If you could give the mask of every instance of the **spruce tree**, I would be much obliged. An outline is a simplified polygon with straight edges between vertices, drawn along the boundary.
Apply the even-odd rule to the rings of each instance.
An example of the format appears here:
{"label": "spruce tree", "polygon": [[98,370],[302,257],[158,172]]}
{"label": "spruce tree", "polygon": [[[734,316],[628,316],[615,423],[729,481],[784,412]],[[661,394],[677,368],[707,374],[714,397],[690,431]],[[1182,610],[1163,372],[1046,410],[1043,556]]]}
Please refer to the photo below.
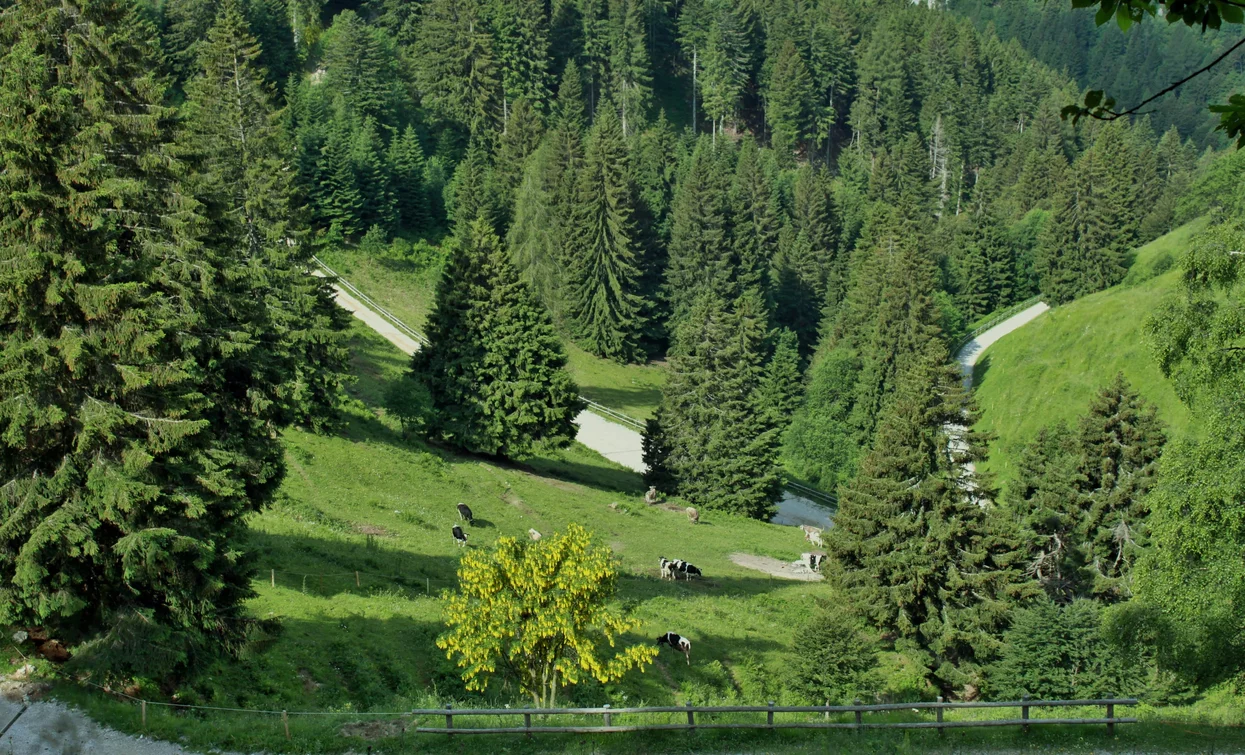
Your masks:
{"label": "spruce tree", "polygon": [[546,112],[550,95],[549,52],[549,31],[544,3],[539,0],[509,0],[495,4],[493,25],[497,47],[496,54],[504,97],[503,110],[506,131],[510,128],[509,110],[519,100],[525,101],[537,113]]}
{"label": "spruce tree", "polygon": [[325,77],[323,85],[344,102],[353,117],[360,121],[370,119],[387,127],[396,127],[395,105],[399,99],[397,64],[384,31],[366,24],[355,11],[347,9],[338,14],[333,22],[331,44],[327,45],[324,56]]}
{"label": "spruce tree", "polygon": [[490,140],[502,115],[502,85],[498,74],[493,37],[489,34],[483,0],[431,0],[422,6],[415,55],[415,77],[423,102],[436,117],[462,127],[477,140]]}
{"label": "spruce tree", "polygon": [[666,271],[665,291],[675,329],[679,320],[687,314],[696,298],[707,292],[713,292],[719,299],[729,300],[734,294],[733,281],[735,274],[733,259],[729,244],[729,178],[726,174],[721,156],[708,138],[702,137],[698,142],[687,168],[675,191],[668,265]]}
{"label": "spruce tree", "polygon": [[1076,483],[1077,458],[1071,430],[1063,423],[1042,429],[1022,451],[1018,460],[1015,481],[1009,485],[1007,498],[1018,520],[1030,561],[1027,570],[1056,603],[1066,603],[1081,595],[1081,572],[1083,552],[1079,532],[1081,520]]}
{"label": "spruce tree", "polygon": [[424,181],[425,159],[419,139],[413,127],[409,126],[391,142],[388,156],[396,211],[400,225],[409,231],[426,232],[430,222],[428,202]]}
{"label": "spruce tree", "polygon": [[784,436],[783,460],[797,476],[827,490],[834,490],[853,477],[862,451],[849,422],[853,409],[860,366],[860,360],[847,348],[838,347],[820,354],[810,366],[803,400]]}
{"label": "spruce tree", "polygon": [[550,166],[553,144],[547,139],[529,159],[516,194],[513,218],[506,238],[513,264],[551,314],[555,323],[561,325],[562,256],[559,242],[561,229],[555,221],[555,198],[550,176],[558,171]]}
{"label": "spruce tree", "polygon": [[796,334],[788,329],[780,329],[775,335],[773,351],[758,385],[758,392],[761,405],[765,407],[769,423],[783,432],[790,425],[802,401],[802,384],[801,363]]}
{"label": "spruce tree", "polygon": [[263,69],[259,46],[250,32],[238,0],[225,0],[200,50],[200,73],[187,83],[183,122],[185,127],[177,139],[183,156],[191,163],[194,175],[188,182],[204,204],[204,211],[216,228],[212,242],[235,248],[258,280],[250,284],[262,297],[265,324],[255,326],[253,336],[285,351],[289,371],[282,392],[291,420],[319,428],[334,421],[338,396],[348,366],[340,332],[347,328],[348,316],[337,307],[327,282],[309,273],[310,249],[302,243],[301,212],[294,202],[292,173],[287,169],[288,135],[283,131]]}
{"label": "spruce tree", "polygon": [[377,226],[388,232],[396,227],[398,214],[394,193],[391,187],[391,177],[384,146],[375,121],[369,117],[357,124],[352,133],[350,148],[350,158],[355,174],[354,184],[363,199],[358,215],[358,227],[365,230]]}
{"label": "spruce tree", "polygon": [[760,390],[764,373],[765,318],[763,304],[754,296],[744,296],[731,306],[708,291],[696,301],[677,332],[670,356],[670,371],[655,421],[649,423],[645,443],[646,480],[649,484],[666,485],[699,507],[768,519],[781,492],[781,478],[777,469],[778,429],[768,421],[767,400]]}
{"label": "spruce tree", "polygon": [[775,323],[796,333],[802,357],[808,358],[816,345],[823,301],[820,290],[822,268],[806,233],[797,231],[789,224],[783,228],[779,236],[778,251],[773,261],[773,293]]}
{"label": "spruce tree", "polygon": [[320,159],[323,165],[323,182],[317,214],[331,226],[335,226],[343,237],[356,237],[363,232],[363,219],[365,199],[358,182],[358,172],[352,156],[350,126],[344,113],[339,110],[328,127],[328,132]]}
{"label": "spruce tree", "polygon": [[841,296],[846,272],[844,262],[837,256],[836,233],[836,220],[828,172],[805,165],[798,169],[792,195],[791,221],[795,231],[805,234],[818,270],[816,289],[818,296],[836,303]]}
{"label": "spruce tree", "polygon": [[745,139],[741,145],[731,192],[732,225],[737,266],[737,280],[741,290],[756,291],[767,301],[772,297],[770,272],[780,227],[778,197],[762,153],[753,140]]}
{"label": "spruce tree", "polygon": [[59,639],[79,646],[78,661],[123,675],[162,676],[209,662],[217,653],[241,648],[250,621],[242,603],[251,596],[251,562],[242,552],[246,519],[273,496],[285,469],[279,432],[290,411],[283,393],[291,374],[286,343],[259,337],[270,322],[262,303],[263,261],[249,261],[238,246],[223,244],[221,220],[203,217],[171,140],[175,114],[166,106],[152,29],[128,3],[100,0],[67,10],[60,2],[34,0],[6,7],[0,25],[0,221],[0,409],[0,618],[6,625],[43,626]]}
{"label": "spruce tree", "polygon": [[497,183],[504,204],[505,214],[509,216],[513,207],[515,192],[520,183],[526,161],[541,143],[543,128],[539,114],[527,100],[517,100],[510,103],[510,112],[506,127],[499,137],[496,158]]}
{"label": "spruce tree", "polygon": [[814,84],[808,67],[793,40],[787,39],[783,43],[773,67],[768,88],[766,119],[771,131],[772,145],[780,160],[789,164],[799,143],[813,134],[816,124]]}
{"label": "spruce tree", "polygon": [[566,357],[548,314],[512,266],[491,225],[483,218],[476,218],[460,231],[437,287],[435,308],[429,318],[427,333],[430,344],[414,354],[410,375],[427,389],[432,402],[431,436],[462,451],[522,459],[541,448],[568,446],[575,437],[574,419],[583,407],[575,385],[565,368]]}
{"label": "spruce tree", "polygon": [[984,440],[972,429],[974,411],[962,387],[958,369],[947,363],[946,347],[932,349],[901,376],[896,398],[881,422],[872,450],[862,459],[857,477],[842,488],[834,527],[828,533],[827,548],[838,567],[842,585],[853,604],[879,629],[916,643],[930,654],[926,664],[944,690],[960,689],[967,683],[980,684],[978,664],[988,661],[997,648],[996,634],[1007,624],[1012,603],[1036,590],[1024,579],[1018,539],[1006,521],[994,511],[990,479],[976,474],[969,464],[985,458]]}
{"label": "spruce tree", "polygon": [[1082,561],[1085,565],[1085,591],[1101,600],[1113,602],[1131,598],[1131,569],[1147,543],[1149,506],[1144,498],[1154,484],[1158,463],[1166,437],[1153,405],[1147,403],[1134,391],[1120,373],[1095,397],[1086,416],[1080,421],[1076,440],[1079,456],[1077,487],[1081,493],[1077,501],[1081,511],[1080,535],[1083,541]]}
{"label": "spruce tree", "polygon": [[652,75],[646,36],[645,2],[641,0],[616,0],[610,3],[609,16],[609,44],[610,90],[621,119],[623,137],[629,137],[645,122],[652,97]]}
{"label": "spruce tree", "polygon": [[480,142],[473,142],[464,159],[456,168],[449,187],[451,202],[447,209],[449,220],[453,223],[456,233],[466,231],[476,219],[484,219],[495,231],[501,216],[500,199],[497,195],[497,188],[492,169],[489,163],[487,152]]}
{"label": "spruce tree", "polygon": [[587,351],[602,357],[628,363],[642,358],[639,341],[644,322],[644,303],[639,293],[640,271],[638,267],[633,217],[635,198],[621,125],[611,107],[601,108],[588,140],[583,167],[577,178],[577,194],[567,241],[570,264],[566,272],[569,306],[577,339]]}

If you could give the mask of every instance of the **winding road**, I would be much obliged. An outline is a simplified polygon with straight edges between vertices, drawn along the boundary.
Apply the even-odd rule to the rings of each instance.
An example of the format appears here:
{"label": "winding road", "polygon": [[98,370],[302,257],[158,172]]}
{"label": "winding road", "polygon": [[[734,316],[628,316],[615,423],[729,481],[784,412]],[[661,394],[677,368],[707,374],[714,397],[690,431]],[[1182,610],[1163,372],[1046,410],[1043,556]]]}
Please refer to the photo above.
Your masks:
{"label": "winding road", "polygon": [[[574,420],[578,426],[577,441],[605,457],[639,473],[644,473],[641,433],[632,427],[610,420],[590,410],[585,410]],[[333,286],[337,303],[408,355],[414,353],[425,339],[374,302],[339,275]],[[1004,336],[1031,321],[1049,308],[1045,303],[1037,303],[979,334],[962,346],[956,356],[965,377],[965,386],[971,388],[973,368],[986,348]],[[786,489],[772,522],[783,525],[808,525],[824,527],[830,524],[830,509]],[[326,273],[333,274],[326,266]],[[322,277],[325,272],[316,271]]]}

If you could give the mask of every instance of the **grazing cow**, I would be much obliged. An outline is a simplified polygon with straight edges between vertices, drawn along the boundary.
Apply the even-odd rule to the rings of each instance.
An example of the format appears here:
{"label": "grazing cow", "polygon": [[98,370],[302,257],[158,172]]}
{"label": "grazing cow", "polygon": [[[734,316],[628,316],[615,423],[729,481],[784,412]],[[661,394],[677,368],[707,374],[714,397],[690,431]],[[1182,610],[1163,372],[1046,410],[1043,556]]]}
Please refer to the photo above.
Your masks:
{"label": "grazing cow", "polygon": [[669,646],[673,649],[683,652],[687,660],[688,665],[690,666],[690,656],[691,644],[689,640],[674,632],[669,632],[657,638],[655,643],[659,646],[664,644]]}
{"label": "grazing cow", "polygon": [[659,557],[659,565],[660,575],[662,579],[674,579],[673,562],[663,557]]}
{"label": "grazing cow", "polygon": [[804,531],[806,540],[811,543],[822,548],[823,544],[821,536],[823,530],[820,528],[812,527],[808,525],[801,525],[801,529]]}
{"label": "grazing cow", "polygon": [[470,507],[461,502],[457,504],[457,509],[460,519],[465,521],[470,525],[473,521],[473,515]]}
{"label": "grazing cow", "polygon": [[528,532],[529,536],[532,541],[540,541],[542,536],[539,532],[534,529],[530,528]]}
{"label": "grazing cow", "polygon": [[701,570],[693,565],[685,562],[682,571],[686,579],[690,580],[692,576],[703,577]]}
{"label": "grazing cow", "polygon": [[659,499],[659,493],[656,486],[650,486],[644,497],[645,503],[649,505],[654,505],[658,503]]}
{"label": "grazing cow", "polygon": [[464,547],[467,543],[467,536],[459,525],[454,525],[452,528],[452,534],[456,544],[460,547]]}
{"label": "grazing cow", "polygon": [[690,522],[694,524],[698,523],[699,519],[699,515],[697,510],[693,507],[686,507],[686,513]]}

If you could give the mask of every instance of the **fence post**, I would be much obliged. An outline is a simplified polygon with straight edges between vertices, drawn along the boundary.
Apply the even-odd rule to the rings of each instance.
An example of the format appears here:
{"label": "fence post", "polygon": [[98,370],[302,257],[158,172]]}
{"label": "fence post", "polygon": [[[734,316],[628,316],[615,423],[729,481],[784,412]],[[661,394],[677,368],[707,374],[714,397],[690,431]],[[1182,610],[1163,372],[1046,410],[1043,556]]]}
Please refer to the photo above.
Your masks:
{"label": "fence post", "polygon": [[275,588],[275,569],[270,569],[270,583],[271,587]]}
{"label": "fence post", "polygon": [[355,570],[356,583],[356,587],[361,587],[359,571]]}
{"label": "fence post", "polygon": [[[1028,722],[1030,715],[1029,705],[1025,704],[1022,707],[1022,719],[1024,722],[1022,725],[1022,731],[1027,734],[1029,731],[1029,726]],[[1027,693],[1022,696],[1022,701],[1027,703],[1030,697]]]}
{"label": "fence post", "polygon": [[291,737],[289,728],[288,711],[284,710],[282,712],[282,720],[286,739],[289,740]]}
{"label": "fence post", "polygon": [[603,715],[604,719],[604,725],[607,727],[611,726],[611,714],[609,710],[611,706],[608,703],[603,706],[606,709]]}
{"label": "fence post", "polygon": [[940,738],[945,736],[945,730],[941,725],[943,722],[943,711],[942,704],[944,700],[943,696],[938,696],[937,701],[939,705],[936,709],[936,721],[939,725],[937,728],[938,734]]}
{"label": "fence post", "polygon": [[826,703],[825,720],[829,722],[830,716],[830,712],[829,708],[831,707],[831,700],[827,699]]}
{"label": "fence post", "polygon": [[1114,736],[1115,727],[1114,720],[1114,704],[1109,702],[1106,706],[1106,715],[1109,720],[1107,724],[1107,730],[1108,736]]}
{"label": "fence post", "polygon": [[695,728],[694,710],[690,701],[685,704],[686,705],[687,719],[689,730]]}
{"label": "fence post", "polygon": [[768,704],[769,709],[767,712],[767,725],[772,728],[774,724],[774,713],[773,709],[775,704],[774,701],[769,701]]}
{"label": "fence post", "polygon": [[146,730],[147,722],[147,703],[144,699],[141,703],[141,718],[142,728]]}
{"label": "fence post", "polygon": [[526,712],[524,714],[524,725],[527,730],[526,736],[529,740],[532,736],[532,734],[530,730],[531,726],[531,714]]}
{"label": "fence post", "polygon": [[[446,712],[445,716],[446,720],[446,729],[453,729],[453,714],[449,711],[451,711],[451,704],[446,704],[445,706]],[[447,736],[452,738],[453,734],[451,733],[447,733]]]}
{"label": "fence post", "polygon": [[[862,711],[857,708],[854,712],[855,716],[856,731],[859,733],[862,722]],[[853,700],[853,705],[858,706],[862,705],[862,701],[858,698]]]}

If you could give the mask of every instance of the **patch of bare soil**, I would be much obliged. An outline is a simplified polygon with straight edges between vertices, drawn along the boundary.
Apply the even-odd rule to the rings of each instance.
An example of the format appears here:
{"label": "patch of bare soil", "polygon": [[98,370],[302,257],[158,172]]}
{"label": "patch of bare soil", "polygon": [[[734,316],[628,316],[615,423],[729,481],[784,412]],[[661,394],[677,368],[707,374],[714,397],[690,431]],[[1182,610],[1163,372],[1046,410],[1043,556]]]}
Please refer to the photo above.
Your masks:
{"label": "patch of bare soil", "polygon": [[511,490],[508,489],[500,496],[502,501],[514,507],[525,514],[531,514],[532,512],[522,499]]}
{"label": "patch of bare soil", "polygon": [[743,553],[732,553],[729,560],[742,567],[763,572],[778,578],[801,581],[822,581],[824,576],[810,570],[805,563],[797,562],[788,563],[769,557]]}
{"label": "patch of bare soil", "polygon": [[402,719],[359,722],[347,723],[340,728],[339,735],[346,737],[355,737],[370,741],[398,736],[405,732],[406,724]]}
{"label": "patch of bare soil", "polygon": [[381,537],[388,537],[392,534],[389,530],[382,526],[370,524],[358,524],[355,528],[358,533],[366,535]]}

